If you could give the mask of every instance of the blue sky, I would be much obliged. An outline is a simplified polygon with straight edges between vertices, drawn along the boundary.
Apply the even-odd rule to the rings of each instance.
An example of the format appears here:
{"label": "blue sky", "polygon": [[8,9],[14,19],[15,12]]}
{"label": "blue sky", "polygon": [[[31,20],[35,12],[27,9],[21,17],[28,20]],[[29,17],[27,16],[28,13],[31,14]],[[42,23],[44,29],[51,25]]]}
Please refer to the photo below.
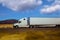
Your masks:
{"label": "blue sky", "polygon": [[0,3],[0,20],[13,19],[18,19],[26,17],[45,17],[43,18],[50,17],[48,18],[57,17],[58,18],[59,17],[60,19],[60,0],[30,0],[32,1],[28,0],[15,0],[17,1],[13,0],[14,1],[10,0],[1,0]]}

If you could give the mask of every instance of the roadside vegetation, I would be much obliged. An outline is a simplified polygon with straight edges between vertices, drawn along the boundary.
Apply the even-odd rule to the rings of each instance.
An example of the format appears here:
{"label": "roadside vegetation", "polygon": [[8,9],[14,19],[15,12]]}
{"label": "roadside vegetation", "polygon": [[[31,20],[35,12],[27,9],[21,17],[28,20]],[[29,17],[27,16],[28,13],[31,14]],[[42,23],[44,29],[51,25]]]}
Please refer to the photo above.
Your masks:
{"label": "roadside vegetation", "polygon": [[0,40],[60,40],[60,28],[54,29],[55,28],[50,29],[52,28],[48,29],[42,29],[44,28],[40,29],[31,29],[23,28],[25,29],[21,28],[23,29],[2,29],[4,30],[0,29]]}

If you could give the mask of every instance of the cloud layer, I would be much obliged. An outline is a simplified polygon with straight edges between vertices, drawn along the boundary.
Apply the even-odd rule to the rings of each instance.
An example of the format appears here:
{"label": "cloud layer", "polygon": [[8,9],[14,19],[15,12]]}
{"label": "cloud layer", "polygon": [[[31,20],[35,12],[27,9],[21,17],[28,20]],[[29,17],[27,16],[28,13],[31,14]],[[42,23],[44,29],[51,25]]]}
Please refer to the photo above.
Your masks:
{"label": "cloud layer", "polygon": [[60,10],[60,0],[56,0],[50,5],[52,6],[47,5],[49,6],[45,5],[45,7],[40,10],[40,12],[45,13],[50,13],[54,12],[58,10]]}
{"label": "cloud layer", "polygon": [[42,1],[40,0],[0,0],[0,3],[4,6],[5,6],[10,9],[14,11],[24,10],[31,9],[32,9],[42,4]]}
{"label": "cloud layer", "polygon": [[58,10],[60,10],[60,5],[55,5],[47,7],[46,7],[41,10],[41,12],[45,13],[49,13],[54,12]]}
{"label": "cloud layer", "polygon": [[[14,11],[20,11],[20,10],[29,10],[29,9],[33,9],[41,5],[42,5],[43,2],[42,2],[42,0],[0,0],[0,4],[2,4],[2,6],[6,7]],[[41,13],[51,13],[57,11],[57,10],[60,10],[60,0],[47,0],[48,2],[51,2],[54,1],[51,5],[45,5],[45,6],[44,5],[42,6],[44,8],[40,9],[40,11]],[[44,7],[43,6],[44,6]]]}

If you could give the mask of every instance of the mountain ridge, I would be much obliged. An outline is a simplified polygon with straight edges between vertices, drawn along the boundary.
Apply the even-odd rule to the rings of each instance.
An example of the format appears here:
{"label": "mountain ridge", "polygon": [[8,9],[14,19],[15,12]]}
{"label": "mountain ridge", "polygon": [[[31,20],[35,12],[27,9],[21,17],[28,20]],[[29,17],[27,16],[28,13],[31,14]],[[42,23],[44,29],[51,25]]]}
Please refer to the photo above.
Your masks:
{"label": "mountain ridge", "polygon": [[1,19],[0,24],[10,24],[17,23],[19,21],[15,19],[8,19],[6,20],[2,20]]}

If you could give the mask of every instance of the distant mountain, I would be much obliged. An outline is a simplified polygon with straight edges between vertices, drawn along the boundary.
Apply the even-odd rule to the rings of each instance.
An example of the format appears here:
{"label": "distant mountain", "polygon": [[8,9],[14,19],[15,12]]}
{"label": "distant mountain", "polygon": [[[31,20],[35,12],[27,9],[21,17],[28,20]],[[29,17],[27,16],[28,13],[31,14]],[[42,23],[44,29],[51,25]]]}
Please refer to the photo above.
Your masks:
{"label": "distant mountain", "polygon": [[7,20],[0,21],[0,24],[10,24],[17,23],[19,21],[15,19],[9,19]]}

